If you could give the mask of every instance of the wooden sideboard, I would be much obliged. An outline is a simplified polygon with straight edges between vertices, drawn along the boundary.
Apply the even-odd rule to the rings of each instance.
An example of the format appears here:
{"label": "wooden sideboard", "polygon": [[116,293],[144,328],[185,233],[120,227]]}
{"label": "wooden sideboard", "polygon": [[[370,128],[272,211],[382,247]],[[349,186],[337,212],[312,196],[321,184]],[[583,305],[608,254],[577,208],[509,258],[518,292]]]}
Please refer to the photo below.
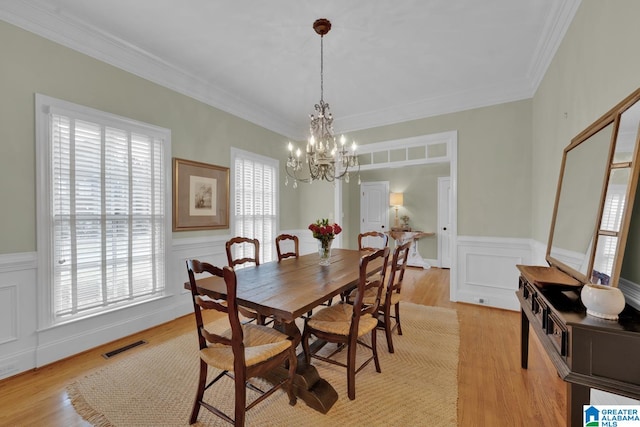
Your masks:
{"label": "wooden sideboard", "polygon": [[640,400],[640,312],[627,305],[617,321],[605,320],[587,315],[579,297],[580,283],[553,267],[520,266],[519,288],[517,294],[521,308],[521,365],[525,370],[528,366],[529,329],[534,331],[561,378],[567,382],[567,426],[583,426],[583,405],[590,403],[590,387]]}

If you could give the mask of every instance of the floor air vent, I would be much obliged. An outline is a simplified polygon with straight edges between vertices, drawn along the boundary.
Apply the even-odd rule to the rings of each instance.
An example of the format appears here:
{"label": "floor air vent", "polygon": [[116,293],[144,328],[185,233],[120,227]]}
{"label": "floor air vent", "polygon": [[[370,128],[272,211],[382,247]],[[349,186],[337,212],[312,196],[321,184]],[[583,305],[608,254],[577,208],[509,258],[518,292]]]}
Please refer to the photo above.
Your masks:
{"label": "floor air vent", "polygon": [[143,340],[140,340],[122,347],[103,354],[102,356],[106,359],[108,359],[121,353],[131,349],[147,343],[147,342]]}

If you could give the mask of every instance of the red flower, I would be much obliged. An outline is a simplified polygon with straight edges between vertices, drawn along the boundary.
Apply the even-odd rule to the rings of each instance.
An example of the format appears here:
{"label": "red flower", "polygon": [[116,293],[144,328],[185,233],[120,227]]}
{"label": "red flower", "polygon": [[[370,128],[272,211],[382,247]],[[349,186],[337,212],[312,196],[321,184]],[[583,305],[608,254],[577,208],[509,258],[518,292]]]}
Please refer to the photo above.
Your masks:
{"label": "red flower", "polygon": [[330,224],[328,219],[319,219],[314,223],[310,224],[308,228],[313,233],[313,237],[324,241],[332,239],[343,230],[338,224]]}

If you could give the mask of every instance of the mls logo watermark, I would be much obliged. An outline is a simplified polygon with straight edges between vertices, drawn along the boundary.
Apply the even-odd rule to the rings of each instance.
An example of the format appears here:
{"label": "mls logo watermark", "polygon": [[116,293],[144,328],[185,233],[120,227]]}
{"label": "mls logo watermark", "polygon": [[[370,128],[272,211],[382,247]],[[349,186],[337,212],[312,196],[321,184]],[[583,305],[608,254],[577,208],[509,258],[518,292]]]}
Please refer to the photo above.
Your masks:
{"label": "mls logo watermark", "polygon": [[588,427],[640,427],[640,405],[583,405],[583,426]]}

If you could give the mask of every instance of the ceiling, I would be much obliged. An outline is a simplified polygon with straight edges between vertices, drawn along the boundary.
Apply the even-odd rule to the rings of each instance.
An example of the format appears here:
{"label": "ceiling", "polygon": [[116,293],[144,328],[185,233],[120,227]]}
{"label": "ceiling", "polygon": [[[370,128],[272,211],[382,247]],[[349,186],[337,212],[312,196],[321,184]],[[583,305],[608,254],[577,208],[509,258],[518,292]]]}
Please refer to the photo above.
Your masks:
{"label": "ceiling", "polygon": [[320,98],[320,38],[311,27],[316,18],[329,18],[333,29],[324,37],[324,100],[330,104],[336,131],[341,133],[532,97],[579,5],[580,0],[325,0],[321,1],[271,0],[222,1],[218,0],[120,0],[98,1],[76,0],[5,0],[0,3],[1,19],[294,139],[305,140],[308,129],[308,116]]}

